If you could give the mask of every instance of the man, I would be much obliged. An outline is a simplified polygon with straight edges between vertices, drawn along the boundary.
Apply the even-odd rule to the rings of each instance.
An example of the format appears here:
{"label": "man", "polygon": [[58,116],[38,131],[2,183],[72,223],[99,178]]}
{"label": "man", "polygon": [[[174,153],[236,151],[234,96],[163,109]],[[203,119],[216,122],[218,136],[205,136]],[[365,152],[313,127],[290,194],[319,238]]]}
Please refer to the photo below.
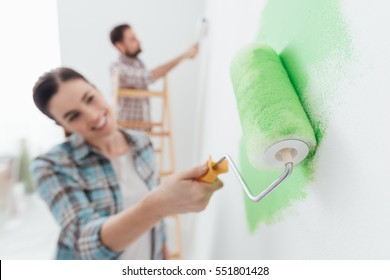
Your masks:
{"label": "man", "polygon": [[[112,72],[116,71],[119,76],[119,87],[138,89],[146,89],[149,84],[164,76],[178,64],[187,59],[192,59],[197,55],[198,49],[198,43],[194,44],[185,52],[174,59],[150,71],[145,66],[138,56],[141,52],[141,48],[140,43],[130,25],[124,24],[114,27],[110,34],[110,38],[112,43],[120,53],[118,61],[114,62],[111,67]],[[150,122],[150,106],[148,98],[139,98],[121,97],[118,102],[117,107],[117,117],[120,122],[126,121],[139,122]],[[150,131],[150,128],[145,129]]]}

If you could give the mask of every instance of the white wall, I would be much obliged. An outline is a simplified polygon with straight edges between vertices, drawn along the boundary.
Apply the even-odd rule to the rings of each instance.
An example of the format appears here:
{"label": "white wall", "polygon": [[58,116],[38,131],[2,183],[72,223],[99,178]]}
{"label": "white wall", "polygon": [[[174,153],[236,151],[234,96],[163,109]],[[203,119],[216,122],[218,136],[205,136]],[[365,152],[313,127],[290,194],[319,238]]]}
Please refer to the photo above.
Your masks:
{"label": "white wall", "polygon": [[[49,0],[41,0],[37,1],[0,1],[0,33],[2,37],[0,48],[0,134],[0,156],[7,155],[16,156],[19,152],[20,138],[26,138],[33,154],[41,153],[60,141],[63,137],[62,130],[44,115],[35,107],[32,96],[32,89],[37,79],[44,71],[57,66],[60,62],[58,30],[56,8],[56,3]],[[42,135],[51,135],[51,137],[42,137]]]}
{"label": "white wall", "polygon": [[[388,138],[390,134],[388,122],[390,115],[389,105],[390,71],[390,34],[386,31],[390,26],[388,12],[390,5],[385,1],[360,1],[344,0],[343,12],[351,33],[354,59],[349,68],[348,74],[335,86],[336,106],[327,108],[329,115],[327,134],[318,151],[315,178],[312,184],[308,186],[308,196],[306,200],[294,203],[290,214],[286,214],[282,220],[271,225],[261,224],[254,234],[250,234],[246,223],[244,202],[241,188],[232,174],[221,176],[226,186],[212,198],[209,208],[197,219],[195,251],[191,257],[205,259],[388,259],[390,255],[390,224],[388,220],[390,213],[390,201],[388,161],[390,150]],[[238,147],[241,131],[228,72],[230,62],[237,49],[256,38],[259,25],[261,10],[265,1],[257,0],[245,1],[245,5],[240,1],[210,0],[207,7],[212,29],[210,36],[210,54],[208,83],[204,107],[204,116],[201,157],[211,153],[217,158],[228,152],[238,163]],[[312,78],[308,86],[312,88],[331,87],[332,81]],[[328,70],[324,75],[332,76]]]}
{"label": "white wall", "polygon": [[[140,40],[143,51],[141,56],[147,67],[151,69],[174,58],[186,50],[196,39],[196,23],[203,14],[204,0],[194,0],[187,1],[173,0],[162,1],[156,0],[114,0],[110,1],[102,0],[93,1],[87,0],[58,1],[61,50],[62,65],[74,68],[81,72],[92,82],[111,100],[111,82],[109,74],[109,65],[119,56],[109,40],[109,33],[114,26],[123,23],[130,23]],[[185,61],[172,71],[169,75],[173,131],[175,143],[177,166],[179,170],[191,167],[193,163],[194,132],[196,104],[198,89],[198,77],[201,55],[194,60]]]}

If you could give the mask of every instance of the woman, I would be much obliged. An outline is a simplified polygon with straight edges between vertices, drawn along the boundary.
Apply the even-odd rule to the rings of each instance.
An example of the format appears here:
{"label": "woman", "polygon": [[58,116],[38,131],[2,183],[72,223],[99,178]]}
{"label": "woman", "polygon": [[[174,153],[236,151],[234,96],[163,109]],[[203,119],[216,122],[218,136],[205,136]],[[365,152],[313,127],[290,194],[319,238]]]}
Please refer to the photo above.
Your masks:
{"label": "woman", "polygon": [[171,214],[202,211],[206,206],[213,192],[222,187],[222,182],[218,180],[212,184],[199,183],[196,179],[207,172],[207,166],[203,165],[168,177],[157,187],[157,176],[153,149],[149,138],[140,132],[118,129],[111,111],[100,92],[80,74],[70,68],[58,68],[41,76],[34,86],[33,96],[36,106],[46,115],[72,134],[61,144],[53,148],[47,153],[36,158],[33,164],[33,174],[40,194],[50,208],[61,229],[57,247],[57,259],[161,259],[165,257],[164,248],[165,235],[162,220]]}

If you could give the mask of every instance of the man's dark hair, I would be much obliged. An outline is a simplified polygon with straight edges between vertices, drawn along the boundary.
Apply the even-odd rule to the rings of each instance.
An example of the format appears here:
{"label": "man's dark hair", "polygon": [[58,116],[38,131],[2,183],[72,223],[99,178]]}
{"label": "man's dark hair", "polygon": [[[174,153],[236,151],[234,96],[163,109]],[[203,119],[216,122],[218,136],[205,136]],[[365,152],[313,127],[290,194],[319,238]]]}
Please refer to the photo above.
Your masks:
{"label": "man's dark hair", "polygon": [[110,39],[114,47],[117,42],[122,42],[124,37],[123,34],[125,30],[131,28],[129,24],[122,24],[115,27],[114,27],[110,33]]}
{"label": "man's dark hair", "polygon": [[33,99],[35,104],[41,112],[50,118],[54,119],[48,111],[48,104],[53,95],[57,93],[60,85],[63,82],[76,79],[81,79],[89,83],[86,78],[79,73],[74,70],[70,68],[60,67],[43,74],[38,80],[35,84],[33,88]]}

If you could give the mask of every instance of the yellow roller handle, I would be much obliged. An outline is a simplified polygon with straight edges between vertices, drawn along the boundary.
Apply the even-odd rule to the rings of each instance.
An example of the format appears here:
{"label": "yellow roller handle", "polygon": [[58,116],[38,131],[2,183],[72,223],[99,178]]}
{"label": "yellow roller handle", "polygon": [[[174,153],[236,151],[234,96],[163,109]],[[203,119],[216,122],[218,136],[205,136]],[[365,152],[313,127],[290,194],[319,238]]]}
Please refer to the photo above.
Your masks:
{"label": "yellow roller handle", "polygon": [[216,162],[213,162],[211,158],[211,156],[209,156],[208,163],[208,168],[209,166],[207,173],[202,176],[198,178],[198,182],[199,181],[207,183],[212,183],[216,180],[218,175],[223,173],[227,173],[228,171],[228,162],[226,159],[221,162],[216,166]]}

